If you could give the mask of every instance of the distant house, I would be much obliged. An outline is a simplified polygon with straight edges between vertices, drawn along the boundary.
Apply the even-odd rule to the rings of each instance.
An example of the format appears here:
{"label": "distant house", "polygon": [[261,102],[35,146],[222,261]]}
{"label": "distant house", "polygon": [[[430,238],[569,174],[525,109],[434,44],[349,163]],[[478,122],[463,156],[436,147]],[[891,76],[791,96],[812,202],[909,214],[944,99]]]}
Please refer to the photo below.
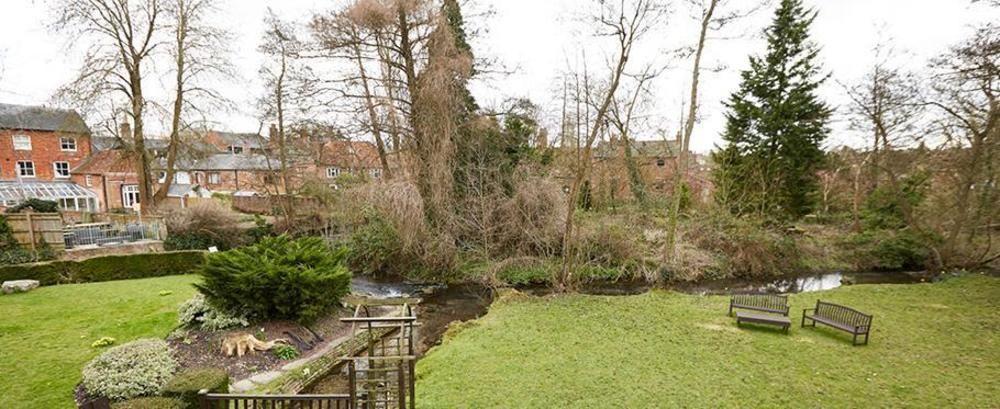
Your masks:
{"label": "distant house", "polygon": [[236,155],[259,155],[266,154],[268,149],[268,139],[256,133],[240,133],[213,131],[208,131],[204,137],[204,141],[216,148],[217,151]]}
{"label": "distant house", "polygon": [[98,196],[92,191],[72,182],[71,171],[91,154],[91,132],[80,115],[74,110],[7,104],[0,104],[0,206],[8,207],[30,198],[56,201],[62,209],[92,211],[98,209]]}
{"label": "distant house", "polygon": [[[670,193],[673,186],[673,180],[678,164],[680,149],[679,143],[675,140],[630,140],[631,154],[639,173],[648,192],[663,194]],[[625,159],[625,145],[621,139],[615,138],[608,142],[601,142],[594,150],[594,164],[591,179],[594,192],[612,200],[628,200],[631,194],[631,185]],[[708,165],[704,156],[689,152],[686,182],[692,193],[702,198],[710,188]]]}
{"label": "distant house", "polygon": [[323,142],[316,160],[317,175],[322,179],[333,180],[342,175],[351,174],[376,179],[382,178],[383,168],[381,164],[376,146],[370,142],[342,140]]}

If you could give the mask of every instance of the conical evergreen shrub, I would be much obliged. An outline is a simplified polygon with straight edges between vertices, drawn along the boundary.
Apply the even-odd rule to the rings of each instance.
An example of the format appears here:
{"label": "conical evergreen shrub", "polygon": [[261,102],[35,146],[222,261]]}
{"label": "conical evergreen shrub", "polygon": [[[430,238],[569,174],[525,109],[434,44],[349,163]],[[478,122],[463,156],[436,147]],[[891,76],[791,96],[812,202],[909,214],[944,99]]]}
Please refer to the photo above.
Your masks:
{"label": "conical evergreen shrub", "polygon": [[351,274],[344,264],[346,249],[332,249],[321,238],[311,237],[294,240],[286,236],[278,236],[264,239],[255,245],[218,253],[209,254],[200,272],[205,280],[196,286],[212,305],[223,310],[242,315],[254,320],[289,319],[305,322],[312,322],[338,304],[340,300],[349,290]]}

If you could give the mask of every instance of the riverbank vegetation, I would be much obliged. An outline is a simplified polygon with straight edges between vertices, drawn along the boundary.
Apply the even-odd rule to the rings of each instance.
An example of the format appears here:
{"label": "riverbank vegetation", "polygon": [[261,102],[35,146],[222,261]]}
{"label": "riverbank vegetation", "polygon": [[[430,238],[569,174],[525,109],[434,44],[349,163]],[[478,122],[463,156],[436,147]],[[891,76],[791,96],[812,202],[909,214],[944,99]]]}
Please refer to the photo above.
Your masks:
{"label": "riverbank vegetation", "polygon": [[417,398],[422,407],[723,407],[791,407],[814,406],[855,407],[874,402],[887,406],[971,407],[990,406],[1000,392],[1000,346],[995,343],[990,329],[999,321],[1000,279],[973,275],[931,284],[850,286],[824,292],[790,295],[792,317],[796,324],[802,309],[814,306],[817,299],[848,305],[874,315],[870,345],[851,347],[850,336],[828,328],[792,328],[789,335],[766,327],[738,326],[726,313],[729,299],[725,296],[697,296],[661,291],[626,297],[568,295],[533,298],[510,292],[498,299],[483,318],[453,327],[443,343],[418,363]]}

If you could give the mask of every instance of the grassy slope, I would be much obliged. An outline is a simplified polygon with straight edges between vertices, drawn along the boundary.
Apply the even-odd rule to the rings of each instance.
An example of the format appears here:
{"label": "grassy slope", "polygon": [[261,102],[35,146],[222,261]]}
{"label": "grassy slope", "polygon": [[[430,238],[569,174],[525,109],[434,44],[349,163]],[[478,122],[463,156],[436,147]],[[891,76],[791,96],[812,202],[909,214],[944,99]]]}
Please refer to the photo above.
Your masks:
{"label": "grassy slope", "polygon": [[[1000,407],[1000,278],[967,277],[936,284],[861,286],[792,296],[793,326],[790,337],[767,329],[737,329],[734,320],[726,316],[727,297],[704,297],[658,292],[631,297],[568,296],[549,298],[514,298],[496,303],[486,317],[466,325],[418,364],[417,400],[424,408],[488,407]],[[845,333],[828,329],[798,328],[802,308],[812,306],[817,298],[847,304],[875,315],[870,346],[852,347]]]}
{"label": "grassy slope", "polygon": [[[104,336],[115,337],[118,344],[139,338],[150,337],[163,338],[176,324],[176,306],[193,295],[195,276],[174,276],[161,278],[45,287],[23,294],[0,296],[0,408],[73,408],[73,388],[80,381],[82,367],[102,350],[90,346],[92,342]],[[171,295],[159,296],[161,290],[174,291]]]}

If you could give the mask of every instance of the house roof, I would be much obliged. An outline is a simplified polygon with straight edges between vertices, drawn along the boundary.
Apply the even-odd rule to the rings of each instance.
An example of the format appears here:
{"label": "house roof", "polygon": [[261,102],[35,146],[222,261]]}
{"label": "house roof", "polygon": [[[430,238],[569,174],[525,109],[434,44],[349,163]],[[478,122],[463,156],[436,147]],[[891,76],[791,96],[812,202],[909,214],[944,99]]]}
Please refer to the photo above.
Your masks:
{"label": "house roof", "polygon": [[38,106],[31,106],[7,104],[0,104],[0,129],[14,129],[89,134],[90,130],[82,118],[75,110],[61,109]]}
{"label": "house roof", "polygon": [[218,145],[223,148],[229,146],[242,146],[251,149],[262,149],[266,147],[267,138],[255,133],[237,133],[231,132],[209,131],[205,138],[210,142]]}
{"label": "house roof", "polygon": [[267,156],[256,154],[247,155],[243,154],[238,155],[234,154],[224,153],[222,154],[214,154],[201,158],[183,161],[178,166],[178,168],[189,170],[265,170],[274,169],[279,166],[276,160],[271,160],[269,165]]}
{"label": "house roof", "polygon": [[336,166],[344,168],[363,169],[377,168],[381,166],[377,149],[375,145],[369,142],[357,141],[338,140],[323,143],[321,149],[319,163],[326,166]]}
{"label": "house roof", "polygon": [[134,160],[128,156],[126,151],[118,149],[112,149],[95,152],[72,170],[72,173],[81,174],[131,173],[134,173],[136,168]]}

